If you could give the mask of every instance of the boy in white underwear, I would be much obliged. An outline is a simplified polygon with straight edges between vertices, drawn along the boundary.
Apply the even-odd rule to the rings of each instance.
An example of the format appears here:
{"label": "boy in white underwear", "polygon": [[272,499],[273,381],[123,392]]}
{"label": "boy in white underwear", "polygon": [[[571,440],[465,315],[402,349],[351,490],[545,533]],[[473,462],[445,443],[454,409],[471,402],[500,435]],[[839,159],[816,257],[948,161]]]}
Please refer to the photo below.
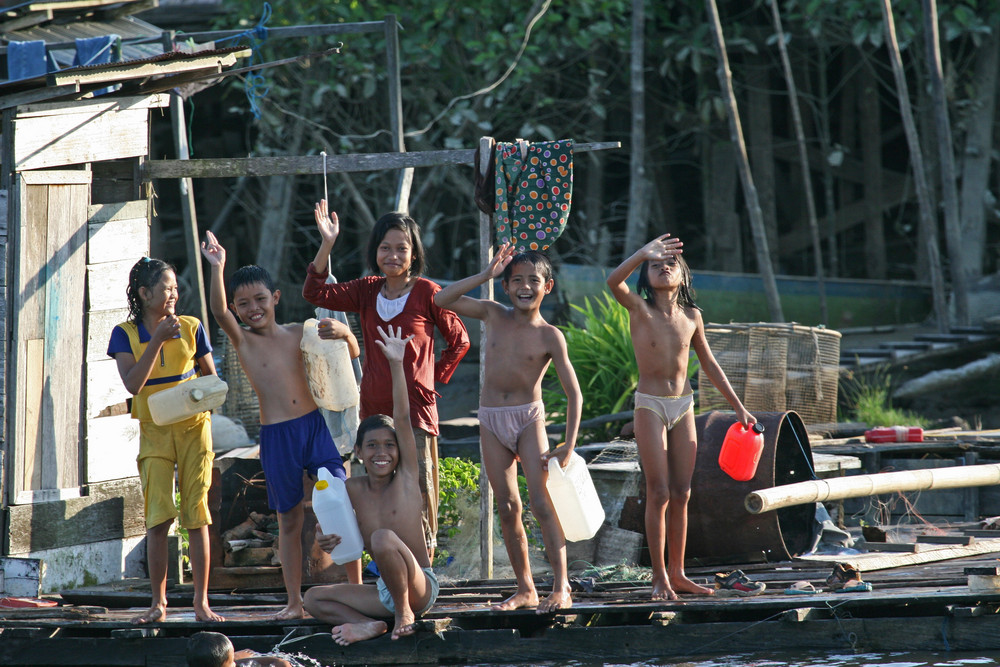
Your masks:
{"label": "boy in white underwear", "polygon": [[[547,613],[571,606],[564,535],[545,487],[548,460],[555,456],[564,467],[576,441],[582,407],[582,396],[575,372],[569,360],[565,338],[557,328],[547,323],[539,312],[543,298],[553,288],[552,265],[543,254],[531,251],[515,255],[510,244],[504,244],[484,271],[451,284],[434,295],[436,305],[486,322],[486,343],[481,352],[484,375],[479,411],[483,463],[495,496],[506,548],[517,580],[517,591],[493,610],[508,610],[535,606],[538,613]],[[526,536],[521,520],[521,503],[517,486],[517,463],[519,458],[527,483],[532,513],[541,528],[547,556],[553,570],[553,590],[549,597],[540,602],[530,571]],[[542,380],[549,363],[553,363],[568,401],[565,445],[548,450],[541,391]],[[474,299],[463,294],[503,274],[502,285],[512,304],[510,308],[488,299]]]}

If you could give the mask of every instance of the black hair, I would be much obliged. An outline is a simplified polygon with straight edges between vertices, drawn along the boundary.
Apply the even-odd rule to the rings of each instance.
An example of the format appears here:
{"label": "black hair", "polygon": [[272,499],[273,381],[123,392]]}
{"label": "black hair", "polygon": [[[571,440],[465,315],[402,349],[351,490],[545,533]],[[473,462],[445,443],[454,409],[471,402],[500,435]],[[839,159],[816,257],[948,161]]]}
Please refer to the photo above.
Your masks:
{"label": "black hair", "polygon": [[186,655],[188,667],[220,667],[225,664],[234,646],[226,635],[216,632],[201,631],[194,634],[188,639]]}
{"label": "black hair", "polygon": [[382,414],[375,414],[367,417],[361,421],[358,427],[355,444],[355,450],[359,450],[362,446],[367,432],[381,428],[388,428],[395,434],[394,420],[389,416]]}
{"label": "black hair", "polygon": [[554,271],[551,262],[546,255],[538,251],[527,251],[515,254],[509,264],[505,267],[502,278],[503,282],[509,282],[514,267],[521,264],[531,264],[540,272],[545,282],[552,279]]}
{"label": "black hair", "polygon": [[174,266],[161,260],[143,256],[130,270],[128,285],[126,291],[129,313],[129,321],[138,322],[143,316],[143,303],[139,292],[140,288],[152,289],[158,284],[163,273],[168,270],[172,271],[176,274]]}
{"label": "black hair", "polygon": [[381,273],[377,261],[378,248],[389,230],[394,229],[399,229],[409,236],[411,248],[411,263],[407,274],[411,276],[419,276],[423,274],[425,267],[425,254],[420,235],[419,227],[412,217],[402,212],[391,212],[385,214],[378,219],[370,235],[367,250],[367,261],[368,267],[372,273],[377,274]]}
{"label": "black hair", "polygon": [[240,268],[231,276],[229,286],[230,299],[235,292],[240,287],[257,283],[263,284],[273,295],[276,289],[275,282],[268,271],[262,267],[255,265],[248,265]]}
{"label": "black hair", "polygon": [[[692,275],[688,265],[681,255],[673,255],[681,271],[682,280],[678,292],[678,302],[681,306],[702,309],[694,302],[695,292],[692,286]],[[641,265],[637,283],[637,293],[650,304],[655,304],[655,293],[651,285],[648,275],[650,261],[646,260]]]}

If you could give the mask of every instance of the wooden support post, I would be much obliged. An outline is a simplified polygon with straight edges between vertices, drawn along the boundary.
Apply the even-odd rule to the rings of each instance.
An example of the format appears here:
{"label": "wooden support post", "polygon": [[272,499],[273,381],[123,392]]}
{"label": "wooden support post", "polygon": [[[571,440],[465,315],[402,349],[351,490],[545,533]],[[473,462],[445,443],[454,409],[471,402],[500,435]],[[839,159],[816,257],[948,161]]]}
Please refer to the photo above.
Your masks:
{"label": "wooden support post", "polygon": [[[394,151],[405,152],[405,146],[402,113],[400,69],[398,32],[398,26],[395,15],[387,15],[385,19],[385,33],[389,97],[390,126]],[[409,210],[409,197],[412,185],[414,171],[412,167],[402,169],[399,174],[396,199],[396,210],[405,212]]]}
{"label": "wooden support post", "polygon": [[[965,514],[964,519],[967,521],[978,521],[980,516],[980,491],[979,487],[967,487],[964,492],[964,510]],[[961,460],[962,464],[968,466],[977,465],[979,456],[978,452],[970,451],[966,451]]]}
{"label": "wooden support post", "polygon": [[[193,180],[188,177],[180,177],[179,183],[181,206],[183,220],[185,241],[195,302],[198,306],[198,314],[203,325],[208,326],[208,311],[202,267],[199,236],[195,203],[193,192]],[[182,97],[175,93],[170,93],[171,122],[178,160],[188,160],[190,156]],[[173,50],[173,32],[167,31],[162,34],[162,42],[165,53]]]}
{"label": "wooden support post", "polygon": [[[480,568],[480,578],[493,579],[493,497],[483,462],[485,458],[482,453],[482,444],[480,440],[480,454],[481,466],[479,483],[481,527],[480,544],[481,563]],[[493,257],[492,234],[492,215],[480,211],[479,216],[480,262],[482,270],[488,266]],[[485,176],[493,156],[494,138],[486,136],[480,139],[480,151],[478,168],[481,175]],[[494,292],[494,281],[489,280],[481,287],[480,298],[493,300]],[[485,343],[485,322],[480,322],[480,340],[479,351],[482,356]],[[484,367],[480,362],[480,394],[484,383]]]}

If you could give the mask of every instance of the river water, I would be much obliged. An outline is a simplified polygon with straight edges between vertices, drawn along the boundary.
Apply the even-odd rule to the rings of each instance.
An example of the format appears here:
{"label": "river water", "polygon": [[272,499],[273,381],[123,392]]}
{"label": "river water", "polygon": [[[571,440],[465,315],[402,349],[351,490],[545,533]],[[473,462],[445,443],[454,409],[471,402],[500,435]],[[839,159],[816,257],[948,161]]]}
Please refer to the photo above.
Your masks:
{"label": "river water", "polygon": [[[651,660],[627,663],[604,663],[569,661],[533,663],[538,667],[843,667],[995,667],[1000,665],[1000,652],[961,653],[955,652],[940,652],[837,653],[838,652],[796,652],[724,656],[686,660]],[[523,667],[523,665],[507,665],[491,664],[478,667]]]}

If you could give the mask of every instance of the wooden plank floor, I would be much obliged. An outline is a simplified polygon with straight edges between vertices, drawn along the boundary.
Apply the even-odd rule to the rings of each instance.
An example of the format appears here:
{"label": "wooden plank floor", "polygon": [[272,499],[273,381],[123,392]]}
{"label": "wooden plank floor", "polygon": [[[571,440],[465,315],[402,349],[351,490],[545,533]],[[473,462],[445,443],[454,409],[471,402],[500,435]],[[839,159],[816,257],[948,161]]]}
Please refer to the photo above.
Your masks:
{"label": "wooden plank floor", "polygon": [[[1000,592],[972,593],[967,585],[964,567],[996,567],[997,553],[863,573],[874,589],[869,593],[821,592],[815,595],[788,595],[783,592],[792,582],[805,580],[822,589],[830,563],[799,561],[741,566],[751,578],[767,583],[766,593],[749,599],[684,595],[680,601],[650,602],[650,586],[642,582],[596,582],[583,578],[575,580],[574,607],[559,614],[536,615],[532,610],[493,613],[488,606],[513,592],[514,581],[465,581],[443,586],[441,597],[425,618],[429,629],[394,642],[387,636],[343,648],[333,643],[328,626],[313,619],[273,622],[267,618],[283,606],[283,597],[278,591],[212,594],[213,608],[227,619],[211,626],[197,621],[190,607],[190,588],[172,591],[168,619],[147,628],[134,628],[128,621],[148,605],[148,589],[118,585],[114,591],[91,589],[66,595],[75,604],[54,609],[0,611],[0,665],[131,665],[184,666],[185,639],[193,633],[208,628],[229,634],[237,648],[302,653],[328,665],[532,663],[548,660],[627,661],[669,657],[678,659],[720,653],[803,649],[926,650],[1000,650]],[[716,569],[696,566],[687,573],[702,583],[710,581]]]}

